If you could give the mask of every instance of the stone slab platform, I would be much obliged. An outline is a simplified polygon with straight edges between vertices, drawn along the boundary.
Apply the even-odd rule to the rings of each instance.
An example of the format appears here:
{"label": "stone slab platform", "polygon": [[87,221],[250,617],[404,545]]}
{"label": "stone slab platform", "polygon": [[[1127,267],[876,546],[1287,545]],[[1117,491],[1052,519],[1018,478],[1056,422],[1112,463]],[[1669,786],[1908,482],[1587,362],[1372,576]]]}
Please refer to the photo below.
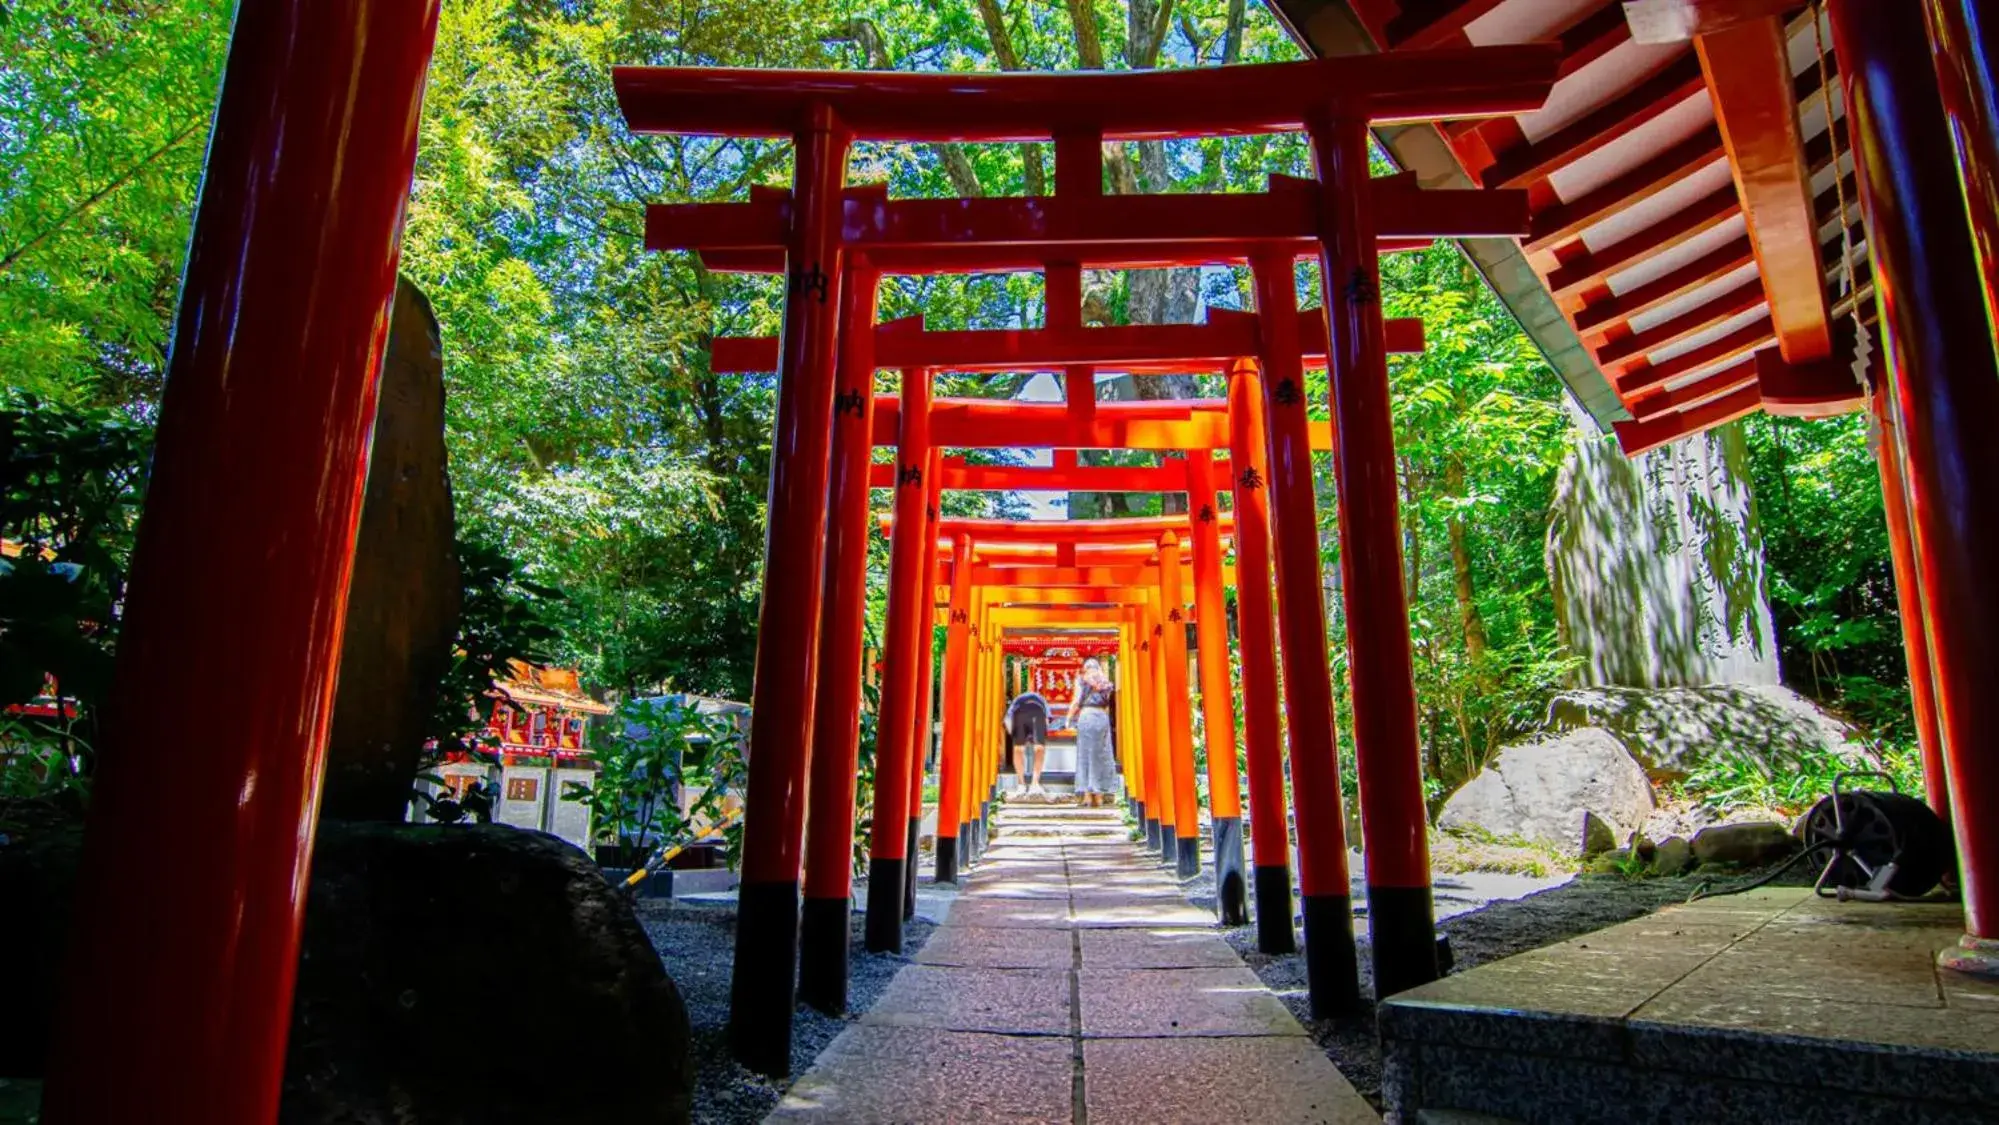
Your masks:
{"label": "stone slab platform", "polygon": [[1999,987],[1935,968],[1935,954],[1961,936],[1963,918],[1957,904],[1860,904],[1819,899],[1807,889],[1786,888],[1708,899],[1484,966],[1393,997],[1380,1007],[1385,1096],[1392,1121],[1606,1122],[1614,1125],[1696,1122],[1999,1122]]}

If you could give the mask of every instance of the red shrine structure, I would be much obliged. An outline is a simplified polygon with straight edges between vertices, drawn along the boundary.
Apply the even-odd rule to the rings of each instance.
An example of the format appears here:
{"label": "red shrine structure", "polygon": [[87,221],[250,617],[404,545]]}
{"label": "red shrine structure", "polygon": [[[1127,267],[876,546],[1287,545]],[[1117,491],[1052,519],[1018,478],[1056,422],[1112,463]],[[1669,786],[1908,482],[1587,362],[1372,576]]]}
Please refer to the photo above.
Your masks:
{"label": "red shrine structure", "polygon": [[[732,1015],[738,1057],[772,1074],[787,1069],[794,998],[843,1007],[870,488],[892,490],[891,569],[865,930],[870,948],[897,949],[910,903],[932,705],[942,707],[937,875],[976,862],[994,787],[1008,645],[1114,636],[1121,754],[1133,808],[1162,856],[1184,871],[1203,850],[1189,711],[1197,678],[1208,741],[1209,849],[1232,921],[1254,904],[1265,949],[1293,944],[1289,815],[1314,1011],[1349,1013],[1360,1001],[1310,459],[1325,450],[1335,469],[1373,979],[1384,998],[1438,975],[1397,504],[1386,356],[1420,347],[1420,326],[1382,319],[1378,255],[1448,237],[1465,243],[1586,405],[1634,453],[1756,410],[1874,410],[1932,801],[1954,825],[1966,908],[1957,968],[1999,971],[1999,591],[1999,448],[1982,431],[1999,412],[1999,189],[1992,15],[1981,2],[1687,0],[1276,0],[1316,62],[1119,74],[882,74],[620,69],[615,88],[633,131],[786,138],[796,146],[793,186],[731,203],[652,207],[646,244],[788,279],[779,340],[717,342],[716,370],[776,370],[779,381]],[[142,1120],[269,1122],[276,1108],[317,794],[371,420],[438,1],[268,0],[239,12],[185,278],[106,742],[114,749],[167,729],[204,731],[201,755],[106,753],[87,843],[74,957],[44,1117],[55,1125]],[[1274,180],[1259,194],[1104,197],[1105,141],[1281,131],[1307,134],[1317,178]],[[844,182],[855,141],[1053,142],[1054,194],[1023,199],[901,200]],[[1080,318],[1082,268],[1248,263],[1257,309],[1195,325],[1085,329]],[[876,318],[883,273],[1043,270],[1047,323],[1019,332],[941,332]],[[1013,524],[941,517],[946,489],[1033,488],[1186,493],[1187,513],[1154,519]],[[1052,370],[1071,392],[1061,405],[935,398],[937,370]],[[1226,373],[1227,400],[1100,404],[1092,389],[1096,371]],[[985,446],[1058,450],[1048,469],[969,467],[944,452]],[[221,678],[257,704],[224,729],[201,723],[201,686]],[[1082,467],[1069,451],[1101,447],[1173,453],[1152,468]],[[104,1083],[94,1061],[110,1024],[146,1046]],[[1330,370],[1330,425],[1307,419],[1304,368]],[[1242,672],[1230,682],[1220,597],[1236,590]],[[1299,310],[1295,267],[1318,261],[1323,311]],[[162,861],[137,885],[119,872],[139,846]],[[1372,178],[1369,147],[1378,140],[1407,171]],[[1236,772],[1231,700],[1240,694],[1246,779]],[[1245,880],[1240,799],[1247,782],[1251,851]],[[899,394],[874,393],[882,368],[899,373]]]}

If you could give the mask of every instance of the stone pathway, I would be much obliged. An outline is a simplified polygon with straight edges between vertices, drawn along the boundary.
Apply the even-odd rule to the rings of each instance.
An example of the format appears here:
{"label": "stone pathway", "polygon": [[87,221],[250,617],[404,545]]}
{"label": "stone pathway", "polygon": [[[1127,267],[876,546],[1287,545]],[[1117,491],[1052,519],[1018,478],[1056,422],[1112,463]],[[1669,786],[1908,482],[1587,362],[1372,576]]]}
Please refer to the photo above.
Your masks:
{"label": "stone pathway", "polygon": [[773,1122],[965,1123],[970,1122],[1176,1123],[1242,1120],[1269,1124],[1380,1121],[1299,1024],[1221,939],[1210,915],[1186,902],[1172,876],[1130,844],[1114,812],[1031,805],[1000,813],[993,842],[939,929],[871,1011],[834,1041],[767,1120]]}

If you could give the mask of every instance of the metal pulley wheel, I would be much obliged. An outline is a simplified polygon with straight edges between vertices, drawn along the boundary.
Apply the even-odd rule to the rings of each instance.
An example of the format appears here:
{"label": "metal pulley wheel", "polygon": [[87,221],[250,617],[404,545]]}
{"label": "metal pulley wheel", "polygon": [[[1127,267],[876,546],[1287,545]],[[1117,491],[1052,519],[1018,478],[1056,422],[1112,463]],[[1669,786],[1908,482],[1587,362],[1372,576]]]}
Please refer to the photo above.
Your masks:
{"label": "metal pulley wheel", "polygon": [[1915,898],[1931,891],[1951,871],[1954,858],[1951,834],[1935,813],[1922,801],[1896,791],[1844,791],[1836,782],[1833,795],[1820,800],[1806,815],[1800,835],[1807,850],[1823,852],[1828,858],[1817,882],[1818,893],[1865,899]]}

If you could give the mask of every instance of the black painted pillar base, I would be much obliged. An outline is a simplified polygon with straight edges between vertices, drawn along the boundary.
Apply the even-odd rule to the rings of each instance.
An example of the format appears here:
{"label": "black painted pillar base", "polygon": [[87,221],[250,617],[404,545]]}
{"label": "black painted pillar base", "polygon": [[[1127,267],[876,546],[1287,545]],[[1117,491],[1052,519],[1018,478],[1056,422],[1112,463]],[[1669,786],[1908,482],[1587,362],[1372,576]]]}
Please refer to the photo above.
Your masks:
{"label": "black painted pillar base", "polygon": [[1254,870],[1255,900],[1259,951],[1272,956],[1296,953],[1297,947],[1293,919],[1294,908],[1290,872],[1286,866],[1257,866]]}
{"label": "black painted pillar base", "polygon": [[938,883],[956,883],[958,869],[957,838],[939,836],[935,843],[935,868],[934,881]]}
{"label": "black painted pillar base", "polygon": [[868,895],[864,933],[864,948],[870,952],[902,953],[903,944],[903,902],[905,895],[905,869],[911,866],[905,859],[871,859],[869,870]]}
{"label": "black painted pillar base", "polygon": [[851,942],[851,899],[844,897],[835,899],[806,897],[802,908],[798,976],[798,996],[801,1001],[829,1015],[844,1016],[847,1007],[849,947]]}
{"label": "black painted pillar base", "polygon": [[1146,821],[1144,802],[1138,799],[1127,797],[1127,805],[1131,812],[1135,823],[1142,834]]}
{"label": "black painted pillar base", "polygon": [[800,886],[796,881],[781,883],[743,883],[740,888],[728,1034],[734,1057],[750,1070],[769,1077],[787,1077],[790,1067],[800,915]]}
{"label": "black painted pillar base", "polygon": [[1200,853],[1198,836],[1180,837],[1175,840],[1175,863],[1177,876],[1183,880],[1197,877],[1200,873]]}
{"label": "black painted pillar base", "polygon": [[1160,862],[1164,865],[1177,867],[1179,862],[1179,845],[1176,825],[1162,822],[1159,854]]}
{"label": "black painted pillar base", "polygon": [[904,893],[902,915],[904,922],[915,918],[916,894],[919,878],[920,851],[919,846],[921,816],[912,816],[909,821],[906,843],[904,874]]}
{"label": "black painted pillar base", "polygon": [[1302,906],[1310,1014],[1314,1019],[1357,1015],[1361,1008],[1357,954],[1352,928],[1352,910],[1350,894],[1334,895],[1302,895]]}
{"label": "black painted pillar base", "polygon": [[1241,817],[1219,817],[1212,820],[1212,836],[1218,909],[1222,924],[1230,926],[1245,925],[1249,920],[1248,895]]}
{"label": "black painted pillar base", "polygon": [[1438,979],[1437,940],[1430,887],[1384,887],[1369,885],[1367,891],[1371,954],[1376,996],[1379,1000]]}
{"label": "black painted pillar base", "polygon": [[1157,851],[1160,845],[1161,831],[1160,823],[1156,817],[1145,820],[1145,845],[1149,850]]}

